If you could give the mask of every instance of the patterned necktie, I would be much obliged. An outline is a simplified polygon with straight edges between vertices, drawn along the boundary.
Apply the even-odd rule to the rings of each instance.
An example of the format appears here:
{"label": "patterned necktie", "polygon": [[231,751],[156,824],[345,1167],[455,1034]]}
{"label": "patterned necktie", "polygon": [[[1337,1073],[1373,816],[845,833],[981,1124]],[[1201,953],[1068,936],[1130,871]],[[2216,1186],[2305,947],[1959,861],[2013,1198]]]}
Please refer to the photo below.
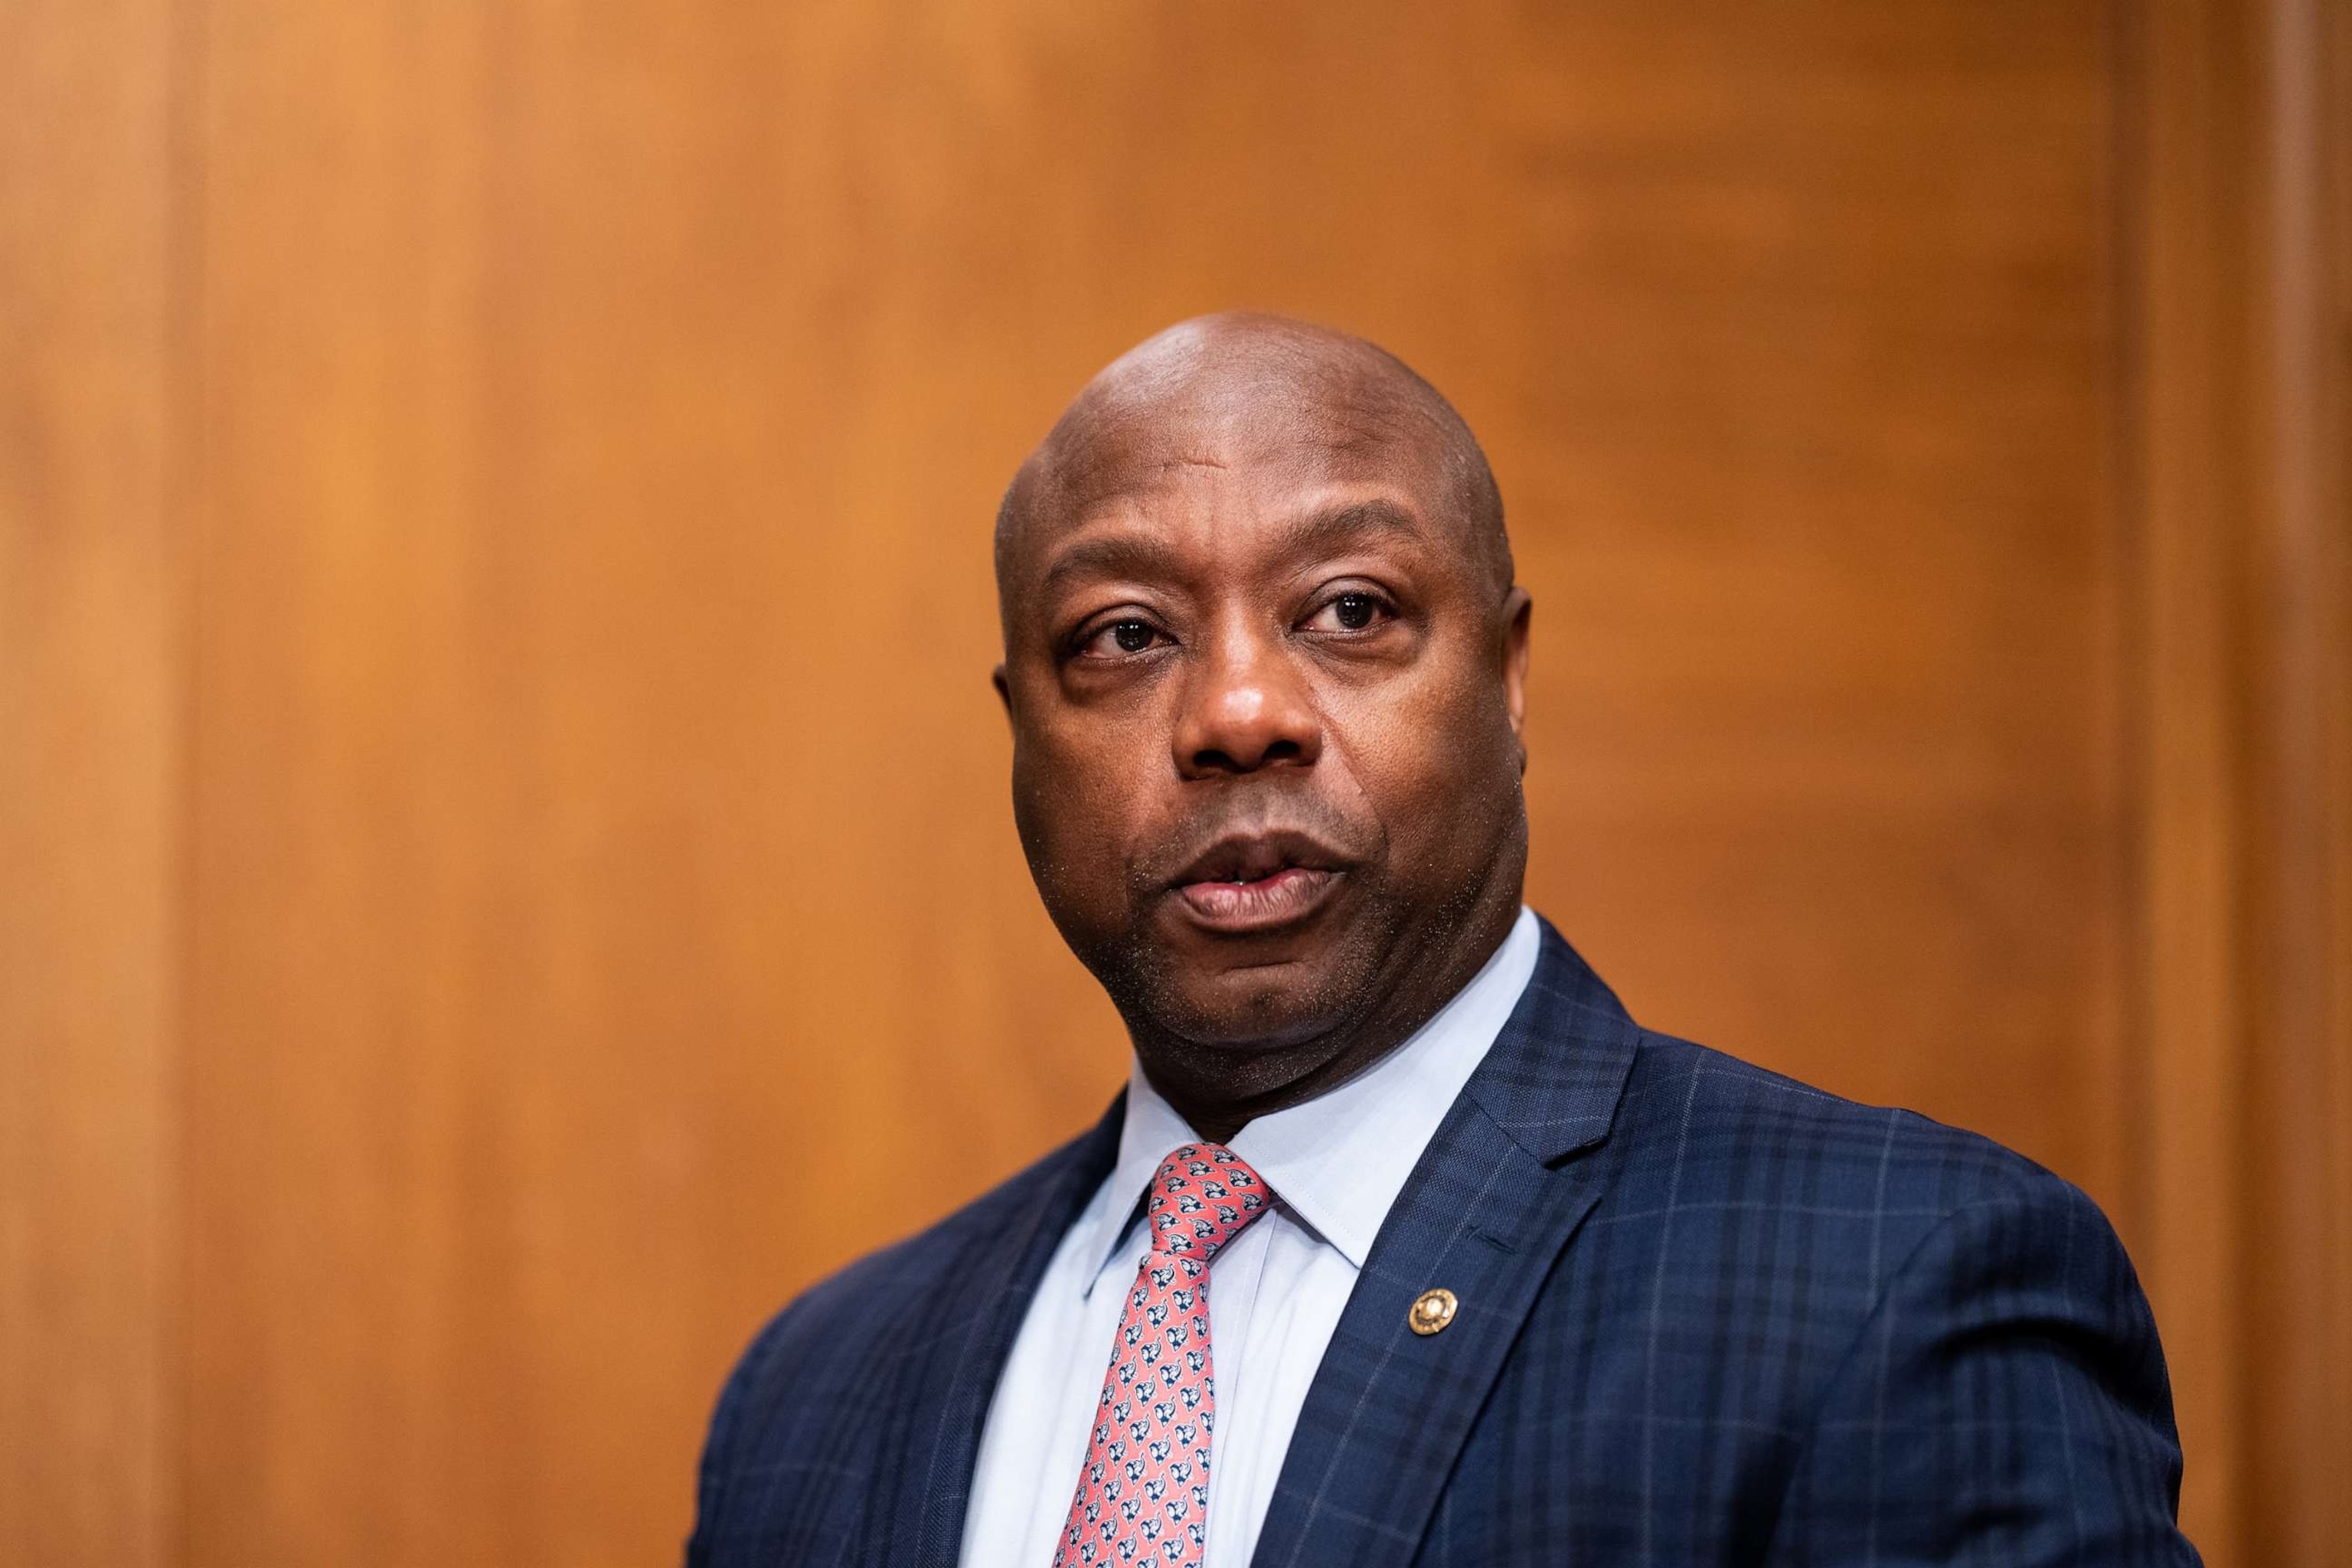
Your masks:
{"label": "patterned necktie", "polygon": [[1146,1215],[1152,1244],[1129,1293],[1113,1348],[1086,1458],[1054,1568],[1155,1564],[1161,1568],[1198,1568],[1204,1550],[1214,1404],[1208,1304],[1209,1262],[1240,1230],[1265,1211],[1267,1193],[1256,1174],[1230,1150],[1213,1144],[1189,1144],[1177,1148],[1155,1173]]}

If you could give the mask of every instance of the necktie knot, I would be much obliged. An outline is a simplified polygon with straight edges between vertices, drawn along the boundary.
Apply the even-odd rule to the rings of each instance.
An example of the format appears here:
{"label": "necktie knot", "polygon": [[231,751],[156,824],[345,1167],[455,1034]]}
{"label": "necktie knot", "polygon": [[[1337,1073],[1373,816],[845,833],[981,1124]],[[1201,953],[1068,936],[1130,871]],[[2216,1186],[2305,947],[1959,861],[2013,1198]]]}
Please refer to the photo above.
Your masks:
{"label": "necktie knot", "polygon": [[1240,1157],[1222,1145],[1198,1143],[1181,1146],[1171,1152],[1156,1172],[1146,1213],[1154,1253],[1207,1263],[1232,1237],[1265,1210],[1268,1196],[1264,1183]]}

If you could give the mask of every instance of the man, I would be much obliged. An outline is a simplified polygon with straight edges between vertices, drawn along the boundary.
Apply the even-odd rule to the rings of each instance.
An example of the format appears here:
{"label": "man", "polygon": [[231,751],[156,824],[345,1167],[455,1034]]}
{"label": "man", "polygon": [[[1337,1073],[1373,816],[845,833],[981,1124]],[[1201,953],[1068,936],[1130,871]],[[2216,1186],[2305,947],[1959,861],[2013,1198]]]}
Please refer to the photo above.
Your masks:
{"label": "man", "polygon": [[1563,940],[1520,904],[1528,837],[1520,788],[1530,600],[1516,586],[1497,490],[1472,433],[1433,389],[1375,346],[1287,321],[1238,315],[1185,323],[1137,348],[1089,384],[1013,482],[995,542],[1017,826],[1040,893],[1060,931],[1118,1005],[1134,1049],[1129,1089],[1094,1130],[936,1227],[819,1284],[761,1332],[724,1391],[705,1452],[691,1564],[1262,1564],[2194,1563],[2173,1524],[2180,1461],[2154,1324],[2117,1239],[2083,1194],[2015,1154],[1910,1114],[1856,1106],[1638,1026]]}

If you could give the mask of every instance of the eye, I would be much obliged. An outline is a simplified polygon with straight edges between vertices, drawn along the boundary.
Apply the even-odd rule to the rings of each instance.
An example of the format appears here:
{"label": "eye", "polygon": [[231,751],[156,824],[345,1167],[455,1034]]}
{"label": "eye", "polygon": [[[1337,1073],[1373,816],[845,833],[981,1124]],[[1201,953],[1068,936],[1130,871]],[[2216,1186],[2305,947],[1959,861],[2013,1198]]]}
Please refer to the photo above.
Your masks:
{"label": "eye", "polygon": [[1318,609],[1306,624],[1307,630],[1356,632],[1371,628],[1384,616],[1393,616],[1392,610],[1378,595],[1366,591],[1347,591],[1335,595]]}
{"label": "eye", "polygon": [[1141,618],[1129,617],[1100,626],[1083,639],[1077,650],[1081,655],[1107,658],[1144,653],[1167,639],[1158,627]]}

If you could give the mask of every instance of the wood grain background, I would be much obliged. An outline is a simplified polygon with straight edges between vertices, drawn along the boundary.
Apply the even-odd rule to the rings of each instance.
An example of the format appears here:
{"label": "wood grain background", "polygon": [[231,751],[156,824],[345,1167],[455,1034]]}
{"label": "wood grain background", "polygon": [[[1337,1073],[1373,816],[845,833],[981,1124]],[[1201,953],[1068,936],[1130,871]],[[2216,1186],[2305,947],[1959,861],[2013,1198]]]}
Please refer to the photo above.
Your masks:
{"label": "wood grain background", "polygon": [[1449,392],[1490,447],[1536,611],[1532,894],[1648,1021],[1842,1090],[1986,1131],[2084,1184],[2122,1226],[2159,1307],[2190,1453],[2186,1518],[2213,1564],[2345,1563],[2352,1510],[2352,583],[2344,455],[2352,428],[2352,26],[2325,0],[1801,0],[1793,4],[808,4],[23,0],[0,24],[0,1559],[26,1565],[619,1564],[675,1556],[701,1425],[726,1364],[764,1313],[814,1277],[978,1192],[1089,1121],[1123,1070],[1117,1020],[1042,917],[1010,828],[986,530],[999,487],[1066,398],[1102,361],[1172,319],[1236,304],[1301,312],[1380,339]]}

